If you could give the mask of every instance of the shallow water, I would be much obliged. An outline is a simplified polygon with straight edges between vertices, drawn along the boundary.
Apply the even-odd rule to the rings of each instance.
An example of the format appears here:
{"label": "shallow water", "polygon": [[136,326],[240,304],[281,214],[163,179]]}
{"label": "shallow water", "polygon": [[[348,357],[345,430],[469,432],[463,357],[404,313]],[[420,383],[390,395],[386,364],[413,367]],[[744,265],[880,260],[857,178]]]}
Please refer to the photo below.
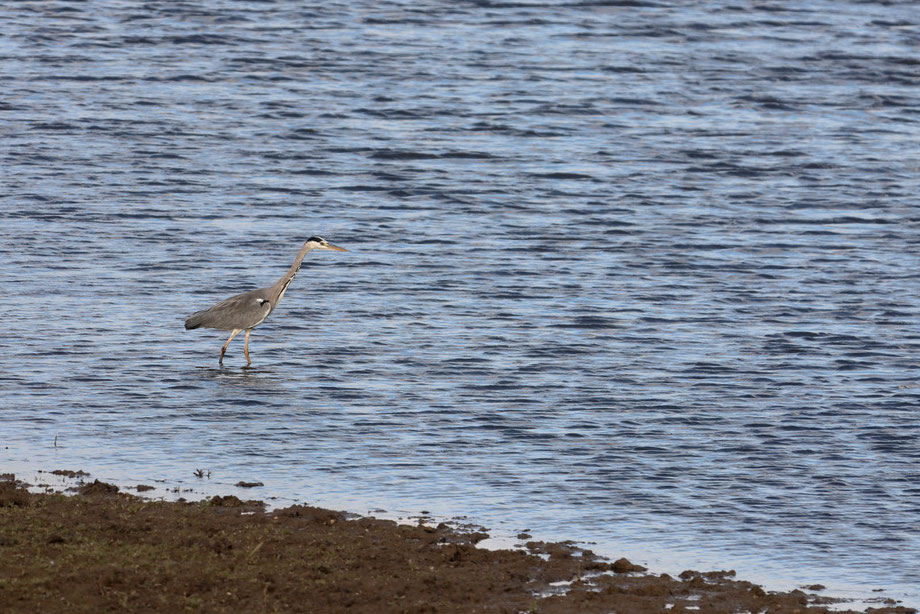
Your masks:
{"label": "shallow water", "polygon": [[[777,586],[801,580],[863,595],[873,588],[920,606],[920,463],[918,290],[920,17],[912,7],[855,2],[792,5],[743,3],[345,3],[305,9],[296,3],[214,2],[169,5],[16,3],[0,10],[0,122],[2,338],[0,468],[83,469],[112,480],[195,484],[194,468],[211,468],[213,486],[260,479],[265,493],[363,512],[374,508],[462,516],[511,532],[527,528],[539,538],[591,540],[598,551],[635,558],[663,571],[717,565]],[[285,271],[302,241],[320,233],[351,253],[312,252],[278,310],[252,334],[253,369],[244,372],[241,340],[216,368],[223,332],[182,330],[185,316],[231,294],[271,283]]]}

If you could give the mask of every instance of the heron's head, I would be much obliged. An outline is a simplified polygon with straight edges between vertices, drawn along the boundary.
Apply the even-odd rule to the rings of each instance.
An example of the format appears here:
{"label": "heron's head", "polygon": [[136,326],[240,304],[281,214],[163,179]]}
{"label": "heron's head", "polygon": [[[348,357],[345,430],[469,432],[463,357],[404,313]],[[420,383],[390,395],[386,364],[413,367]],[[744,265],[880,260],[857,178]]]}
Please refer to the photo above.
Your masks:
{"label": "heron's head", "polygon": [[306,243],[310,245],[314,249],[319,249],[339,251],[346,252],[347,250],[329,243],[326,239],[318,236],[313,236],[308,239]]}

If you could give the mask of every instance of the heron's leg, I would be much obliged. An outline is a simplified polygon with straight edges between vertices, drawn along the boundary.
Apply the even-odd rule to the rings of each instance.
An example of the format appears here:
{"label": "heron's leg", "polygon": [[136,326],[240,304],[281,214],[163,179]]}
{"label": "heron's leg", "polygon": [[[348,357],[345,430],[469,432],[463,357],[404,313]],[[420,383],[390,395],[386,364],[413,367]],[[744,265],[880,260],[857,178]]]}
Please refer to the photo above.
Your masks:
{"label": "heron's leg", "polygon": [[226,351],[230,343],[243,329],[234,329],[226,343],[223,346],[220,353],[219,364],[222,365],[223,358]]}
{"label": "heron's leg", "polygon": [[251,365],[251,362],[249,354],[248,347],[251,331],[251,329],[246,329],[245,334],[244,354],[247,360],[247,367]]}

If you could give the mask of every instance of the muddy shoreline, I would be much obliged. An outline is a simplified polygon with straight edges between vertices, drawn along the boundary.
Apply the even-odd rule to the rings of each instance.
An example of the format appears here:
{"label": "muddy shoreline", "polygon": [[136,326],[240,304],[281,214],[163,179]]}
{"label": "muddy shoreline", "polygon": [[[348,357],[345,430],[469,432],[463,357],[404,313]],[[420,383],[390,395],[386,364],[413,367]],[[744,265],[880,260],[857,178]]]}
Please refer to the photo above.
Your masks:
{"label": "muddy shoreline", "polygon": [[[0,475],[0,601],[2,612],[237,612],[241,611],[292,612],[432,613],[439,612],[553,613],[650,612],[853,612],[904,613],[917,611],[889,602],[862,610],[848,610],[845,602],[820,596],[820,587],[778,593],[734,577],[734,571],[686,571],[677,577],[650,573],[624,559],[610,561],[567,542],[551,543],[522,540],[521,550],[488,550],[475,547],[487,534],[444,525],[409,525],[298,504],[268,512],[261,501],[244,501],[235,496],[217,496],[198,502],[157,501],[121,492],[117,486],[86,479],[74,494],[32,493],[11,474]],[[62,471],[64,477],[84,479],[87,475]]]}

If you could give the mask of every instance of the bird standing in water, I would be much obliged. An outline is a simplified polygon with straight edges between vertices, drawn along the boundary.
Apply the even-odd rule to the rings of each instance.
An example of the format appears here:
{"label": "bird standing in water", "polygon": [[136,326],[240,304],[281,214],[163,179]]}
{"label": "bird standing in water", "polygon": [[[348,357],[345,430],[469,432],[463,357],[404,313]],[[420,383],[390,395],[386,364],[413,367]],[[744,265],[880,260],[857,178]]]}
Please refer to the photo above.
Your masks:
{"label": "bird standing in water", "polygon": [[245,331],[245,340],[244,353],[247,360],[247,368],[251,365],[248,346],[252,328],[262,323],[277,306],[291,282],[297,273],[306,254],[313,249],[331,250],[345,252],[349,250],[331,244],[322,237],[314,236],[305,242],[287,273],[272,286],[239,294],[222,301],[207,309],[195,313],[185,320],[185,328],[189,330],[201,327],[232,331],[229,338],[220,351],[219,364],[222,365],[223,358],[229,344],[240,332]]}

